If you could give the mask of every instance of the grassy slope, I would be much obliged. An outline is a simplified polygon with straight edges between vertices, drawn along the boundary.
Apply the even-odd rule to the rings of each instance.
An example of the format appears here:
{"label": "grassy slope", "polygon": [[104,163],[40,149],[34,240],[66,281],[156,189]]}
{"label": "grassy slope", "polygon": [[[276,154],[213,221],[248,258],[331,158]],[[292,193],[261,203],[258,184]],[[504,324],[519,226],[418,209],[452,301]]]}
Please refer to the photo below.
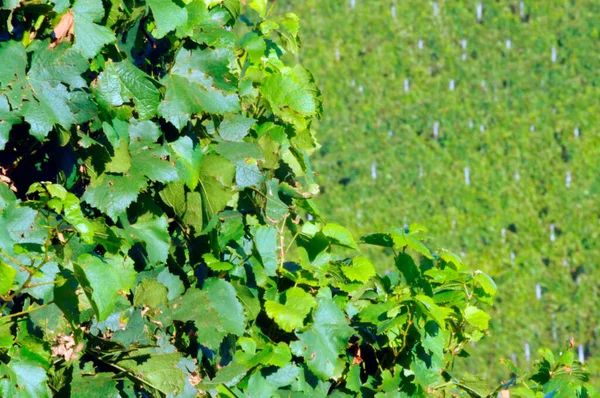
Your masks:
{"label": "grassy slope", "polygon": [[[476,1],[438,1],[438,16],[430,2],[411,0],[356,0],[355,10],[350,8],[350,0],[308,0],[302,2],[279,0],[278,12],[293,10],[301,17],[304,47],[301,60],[313,71],[324,92],[326,117],[318,126],[322,149],[313,159],[325,192],[319,204],[333,220],[353,228],[357,234],[417,222],[430,227],[433,246],[443,246],[460,253],[470,265],[491,273],[499,284],[499,297],[495,306],[492,336],[471,351],[478,357],[466,366],[479,374],[484,369],[499,378],[508,376],[498,364],[498,357],[515,355],[519,364],[525,365],[524,344],[529,342],[533,357],[540,344],[558,349],[572,334],[600,370],[597,332],[599,239],[599,113],[600,84],[598,26],[600,3],[593,1],[525,1],[522,16],[518,1],[483,1],[482,22],[477,22]],[[536,299],[536,283],[542,288],[542,300]],[[465,182],[465,168],[469,169],[470,185]],[[438,138],[434,138],[434,124],[438,124]],[[374,164],[378,178],[371,178]]]}

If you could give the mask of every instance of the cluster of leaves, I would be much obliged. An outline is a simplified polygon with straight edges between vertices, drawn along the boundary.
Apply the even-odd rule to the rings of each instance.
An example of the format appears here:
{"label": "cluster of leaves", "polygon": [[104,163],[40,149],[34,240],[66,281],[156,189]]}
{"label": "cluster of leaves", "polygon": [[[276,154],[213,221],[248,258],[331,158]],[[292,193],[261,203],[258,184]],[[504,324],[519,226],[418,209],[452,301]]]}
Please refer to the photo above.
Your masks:
{"label": "cluster of leaves", "polygon": [[[481,307],[490,303],[497,287],[485,273],[468,270],[456,255],[443,250],[433,253],[423,244],[427,231],[419,225],[363,237],[361,244],[389,247],[398,271],[380,276],[347,229],[324,221],[311,199],[318,191],[308,157],[318,146],[309,127],[321,112],[321,96],[310,73],[300,66],[287,67],[284,58],[299,51],[298,20],[294,14],[269,19],[267,0],[254,0],[243,6],[238,0],[172,2],[168,0],[126,1],[77,0],[70,2],[5,2],[1,16],[0,129],[0,395],[13,397],[80,396],[258,396],[393,395],[421,397],[454,394],[485,396],[494,392],[478,389],[472,378],[453,375],[454,358],[467,355],[464,346],[485,336],[490,318]],[[549,353],[529,387],[516,379],[523,391],[586,394],[585,373],[575,364],[559,373]],[[563,354],[558,361],[571,364]]]}

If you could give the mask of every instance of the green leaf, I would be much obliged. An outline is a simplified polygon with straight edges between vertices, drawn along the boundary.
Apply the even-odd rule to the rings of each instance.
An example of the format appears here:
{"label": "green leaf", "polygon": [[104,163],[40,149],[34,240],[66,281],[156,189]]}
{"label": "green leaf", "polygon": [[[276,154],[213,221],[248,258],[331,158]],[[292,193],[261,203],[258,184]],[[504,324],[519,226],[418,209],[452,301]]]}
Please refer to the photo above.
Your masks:
{"label": "green leaf", "polygon": [[144,246],[148,254],[149,260],[152,265],[161,262],[166,262],[168,255],[171,241],[168,229],[168,222],[166,216],[164,216],[139,221],[131,226],[124,222],[126,234],[135,240],[144,242]]}
{"label": "green leaf", "polygon": [[0,391],[2,395],[7,397],[32,398],[44,398],[53,396],[47,384],[48,378],[45,368],[37,361],[23,348],[21,353],[12,352],[13,355],[9,365],[3,364],[0,365],[0,379],[2,379],[0,386]]}
{"label": "green leaf", "polygon": [[125,211],[133,201],[137,198],[140,191],[147,186],[147,182],[145,178],[110,174],[103,174],[90,185],[82,197],[82,200],[106,214],[115,222]]}
{"label": "green leaf", "polygon": [[104,8],[101,0],[77,0],[72,8],[74,19],[75,49],[79,50],[86,58],[93,58],[98,54],[104,45],[114,42],[116,38],[112,30],[104,26],[98,24],[95,22],[101,22],[105,14]]}
{"label": "green leaf", "polygon": [[200,165],[200,180],[202,196],[202,203],[205,216],[205,222],[207,222],[217,213],[225,209],[228,203],[232,199],[233,193],[231,187],[235,173],[235,168],[233,164],[225,158],[215,154],[206,155]]}
{"label": "green leaf", "polygon": [[263,176],[259,169],[256,161],[250,158],[249,160],[236,163],[236,180],[237,188],[240,190],[244,189],[248,187],[255,186],[263,180]]}
{"label": "green leaf", "polygon": [[358,251],[360,250],[354,239],[349,231],[345,228],[337,224],[329,223],[323,227],[322,231],[325,236],[334,244],[350,248]]}
{"label": "green leaf", "polygon": [[490,317],[487,313],[480,309],[472,305],[468,305],[464,311],[465,319],[472,325],[476,327],[481,330],[487,330],[489,325],[488,325]]}
{"label": "green leaf", "polygon": [[214,271],[220,272],[227,271],[228,271],[234,267],[234,265],[230,263],[226,262],[222,262],[220,261],[211,254],[207,253],[202,256],[203,259],[208,267]]}
{"label": "green leaf", "polygon": [[134,306],[146,306],[152,309],[157,309],[166,306],[168,299],[167,300],[168,292],[167,287],[155,280],[151,279],[144,279],[136,286],[134,296]]}
{"label": "green leaf", "polygon": [[221,279],[211,278],[205,282],[203,288],[210,300],[212,308],[216,310],[219,315],[222,327],[228,332],[240,336],[244,334],[244,327],[245,319],[242,306],[237,298],[235,290],[231,284]]}
{"label": "green leaf", "polygon": [[416,251],[420,253],[424,256],[429,259],[433,259],[433,257],[429,249],[420,241],[416,238],[408,234],[403,234],[404,241],[407,246]]}
{"label": "green leaf", "polygon": [[173,300],[183,294],[185,290],[184,284],[179,277],[171,273],[166,268],[158,274],[157,279],[158,282],[167,287],[168,291],[168,299],[169,301]]}
{"label": "green leaf", "polygon": [[256,229],[254,236],[255,247],[259,254],[266,272],[270,276],[275,276],[278,268],[278,235],[276,228],[268,226],[261,226]]}
{"label": "green leaf", "polygon": [[73,374],[73,379],[70,385],[71,398],[118,398],[121,396],[117,388],[117,382],[112,373],[100,373],[93,375],[85,375],[76,369]]}
{"label": "green leaf", "polygon": [[268,382],[276,387],[280,388],[289,385],[295,381],[299,376],[301,371],[299,367],[292,364],[288,364],[275,372],[270,374],[266,378]]}
{"label": "green leaf", "polygon": [[352,266],[341,266],[342,271],[346,277],[352,281],[357,281],[365,283],[370,279],[376,275],[375,269],[368,258],[361,256],[357,256],[352,261]]}
{"label": "green leaf", "polygon": [[117,362],[118,366],[130,372],[137,377],[145,381],[151,386],[166,395],[178,395],[183,391],[185,384],[185,380],[186,374],[177,366],[183,355],[177,352],[158,354],[150,352],[140,352],[140,351]]}
{"label": "green leaf", "polygon": [[[224,86],[218,87],[220,80],[211,78],[211,63],[206,63],[211,57],[206,57],[212,50],[189,50],[181,49],[177,55],[174,66],[169,73],[161,82],[166,87],[165,100],[159,105],[159,114],[176,127],[181,130],[194,114],[205,112],[216,114],[221,114],[229,112],[236,112],[240,110],[239,100],[237,94],[227,94],[223,92]],[[222,68],[219,58],[219,63],[220,79],[223,79],[222,73],[230,68]]]}
{"label": "green leaf", "polygon": [[6,295],[12,289],[14,282],[16,274],[16,270],[7,264],[0,260],[0,295]]}
{"label": "green leaf", "polygon": [[181,180],[192,190],[194,190],[198,184],[200,179],[200,165],[202,161],[203,155],[201,148],[193,142],[191,138],[187,136],[181,136],[178,140],[171,143],[169,145],[175,159],[177,169],[180,175]]}
{"label": "green leaf", "polygon": [[7,61],[0,72],[0,87],[2,87],[2,92],[6,94],[6,97],[0,95],[0,98],[4,98],[2,108],[2,119],[9,121],[12,124],[19,121],[10,111],[11,106],[14,108],[20,108],[23,100],[23,93],[28,62],[27,55],[25,48],[21,42],[11,40],[0,44],[0,58]]}
{"label": "green leaf", "polygon": [[427,314],[437,323],[440,328],[445,329],[445,320],[451,311],[449,308],[442,307],[435,304],[432,298],[424,295],[418,294],[414,298],[424,311]]}
{"label": "green leaf", "polygon": [[9,135],[12,128],[13,124],[9,122],[0,120],[0,151],[4,150],[5,146],[9,139]]}
{"label": "green leaf", "polygon": [[152,12],[156,26],[152,34],[158,39],[162,38],[168,33],[187,23],[188,15],[185,7],[181,7],[175,2],[171,0],[148,0],[148,4]]}
{"label": "green leaf", "polygon": [[25,102],[23,106],[23,115],[26,122],[30,124],[30,134],[41,141],[45,138],[55,125],[59,125],[66,130],[77,121],[69,106],[72,99],[71,95],[65,86],[61,84],[52,84],[48,82],[34,82],[35,91],[34,98],[30,101]]}
{"label": "green leaf", "polygon": [[106,63],[105,70],[98,76],[96,90],[96,97],[99,104],[106,109],[113,107],[120,107],[125,105],[132,101],[135,105],[135,109],[141,120],[150,119],[156,114],[159,103],[159,92],[149,76],[128,61],[116,62],[110,61]]}
{"label": "green leaf", "polygon": [[235,115],[230,117],[225,118],[219,126],[219,135],[225,140],[230,141],[241,142],[256,121],[254,119],[248,118],[242,115]]}
{"label": "green leaf", "polygon": [[362,383],[360,377],[360,365],[351,365],[347,375],[346,387],[351,391],[356,393],[360,392],[360,387],[361,389]]}
{"label": "green leaf", "polygon": [[277,323],[284,331],[290,332],[298,328],[304,327],[304,319],[316,305],[314,297],[300,288],[293,287],[285,291],[285,305],[274,301],[265,301],[265,308],[267,315]]}
{"label": "green leaf", "polygon": [[156,143],[161,134],[156,124],[149,121],[143,121],[136,124],[129,125],[129,136],[130,142],[129,149],[131,153],[132,163],[131,174],[139,176],[142,175],[154,181],[165,183],[173,182],[178,180],[178,173],[176,168],[168,158],[169,154],[167,147]]}
{"label": "green leaf", "polygon": [[426,323],[424,328],[419,328],[422,338],[421,343],[424,348],[441,360],[443,360],[444,356],[444,347],[446,342],[444,337],[444,333],[438,325],[437,323],[430,321]]}
{"label": "green leaf", "polygon": [[173,209],[175,215],[181,218],[186,210],[186,198],[184,184],[178,182],[174,182],[169,184],[161,191],[160,191],[159,195],[165,204]]}
{"label": "green leaf", "polygon": [[486,294],[491,296],[495,295],[497,291],[497,287],[495,283],[492,278],[485,273],[480,271],[475,274],[474,279],[481,287]]}
{"label": "green leaf", "polygon": [[74,265],[76,278],[82,286],[85,293],[90,301],[99,321],[106,319],[112,313],[118,298],[120,291],[127,292],[134,287],[135,273],[132,260],[107,254],[102,258],[88,254],[82,254]]}
{"label": "green leaf", "polygon": [[258,12],[261,18],[265,18],[267,9],[268,1],[269,0],[252,0],[248,2],[249,6]]}
{"label": "green leaf", "polygon": [[305,117],[311,116],[317,113],[318,106],[317,101],[309,85],[304,82],[292,73],[288,74],[276,73],[263,80],[260,90],[269,103],[272,111],[275,115],[281,117],[284,121],[295,124],[297,128],[302,129],[306,127]]}
{"label": "green leaf", "polygon": [[284,218],[288,214],[289,210],[288,206],[280,199],[279,194],[280,190],[279,181],[274,178],[266,182],[267,190],[267,195],[266,214],[268,218],[277,222]]}
{"label": "green leaf", "polygon": [[292,343],[292,349],[295,355],[303,356],[308,368],[316,375],[324,380],[340,377],[345,367],[345,361],[341,358],[348,346],[348,341],[355,330],[349,326],[346,317],[330,298],[320,297],[318,301],[317,308],[313,316],[314,322],[312,326],[304,332],[295,332],[300,340]]}
{"label": "green leaf", "polygon": [[184,223],[188,226],[192,227],[198,236],[203,230],[204,226],[203,205],[202,196],[199,192],[195,191],[193,192],[188,192],[186,196],[186,209],[182,219]]}
{"label": "green leaf", "polygon": [[235,290],[230,283],[221,279],[211,278],[206,280],[202,290],[196,289],[190,289],[181,297],[169,303],[170,311],[164,312],[170,319],[180,321],[193,321],[198,331],[199,341],[204,345],[213,349],[217,348],[227,333],[234,334],[240,336],[244,333],[245,318],[242,305],[237,298]]}
{"label": "green leaf", "polygon": [[96,232],[92,223],[84,217],[80,205],[79,199],[73,194],[67,191],[60,185],[53,184],[46,186],[52,197],[60,199],[60,204],[62,208],[58,213],[64,214],[64,219],[74,227],[81,235],[85,243],[92,243],[94,234]]}
{"label": "green leaf", "polygon": [[435,356],[427,355],[422,347],[416,347],[413,352],[411,367],[415,377],[415,381],[424,388],[427,388],[442,383],[443,381],[441,374],[444,365],[443,361]]}

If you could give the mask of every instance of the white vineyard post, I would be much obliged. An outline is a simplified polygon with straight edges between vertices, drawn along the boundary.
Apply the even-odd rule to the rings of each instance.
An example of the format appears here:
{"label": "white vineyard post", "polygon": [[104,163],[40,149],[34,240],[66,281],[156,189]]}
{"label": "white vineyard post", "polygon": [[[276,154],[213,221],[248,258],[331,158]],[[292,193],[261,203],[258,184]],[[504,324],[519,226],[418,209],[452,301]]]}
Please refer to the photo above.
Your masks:
{"label": "white vineyard post", "polygon": [[585,348],[584,344],[580,344],[578,347],[578,352],[579,362],[581,362],[583,364],[585,361]]}
{"label": "white vineyard post", "polygon": [[525,5],[523,1],[520,1],[519,8],[520,13],[520,17],[523,18],[525,17]]}

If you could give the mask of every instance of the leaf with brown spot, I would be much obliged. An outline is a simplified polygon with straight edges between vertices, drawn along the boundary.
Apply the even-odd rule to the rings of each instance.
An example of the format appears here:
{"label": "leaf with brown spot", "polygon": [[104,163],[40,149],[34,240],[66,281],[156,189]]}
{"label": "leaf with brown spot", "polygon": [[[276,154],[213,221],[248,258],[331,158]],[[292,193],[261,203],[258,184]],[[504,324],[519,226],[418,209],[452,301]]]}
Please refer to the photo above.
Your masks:
{"label": "leaf with brown spot", "polygon": [[54,27],[54,31],[55,41],[49,46],[52,48],[58,44],[65,40],[71,40],[73,35],[74,21],[74,17],[73,12],[69,9],[67,13],[64,14],[58,24]]}

